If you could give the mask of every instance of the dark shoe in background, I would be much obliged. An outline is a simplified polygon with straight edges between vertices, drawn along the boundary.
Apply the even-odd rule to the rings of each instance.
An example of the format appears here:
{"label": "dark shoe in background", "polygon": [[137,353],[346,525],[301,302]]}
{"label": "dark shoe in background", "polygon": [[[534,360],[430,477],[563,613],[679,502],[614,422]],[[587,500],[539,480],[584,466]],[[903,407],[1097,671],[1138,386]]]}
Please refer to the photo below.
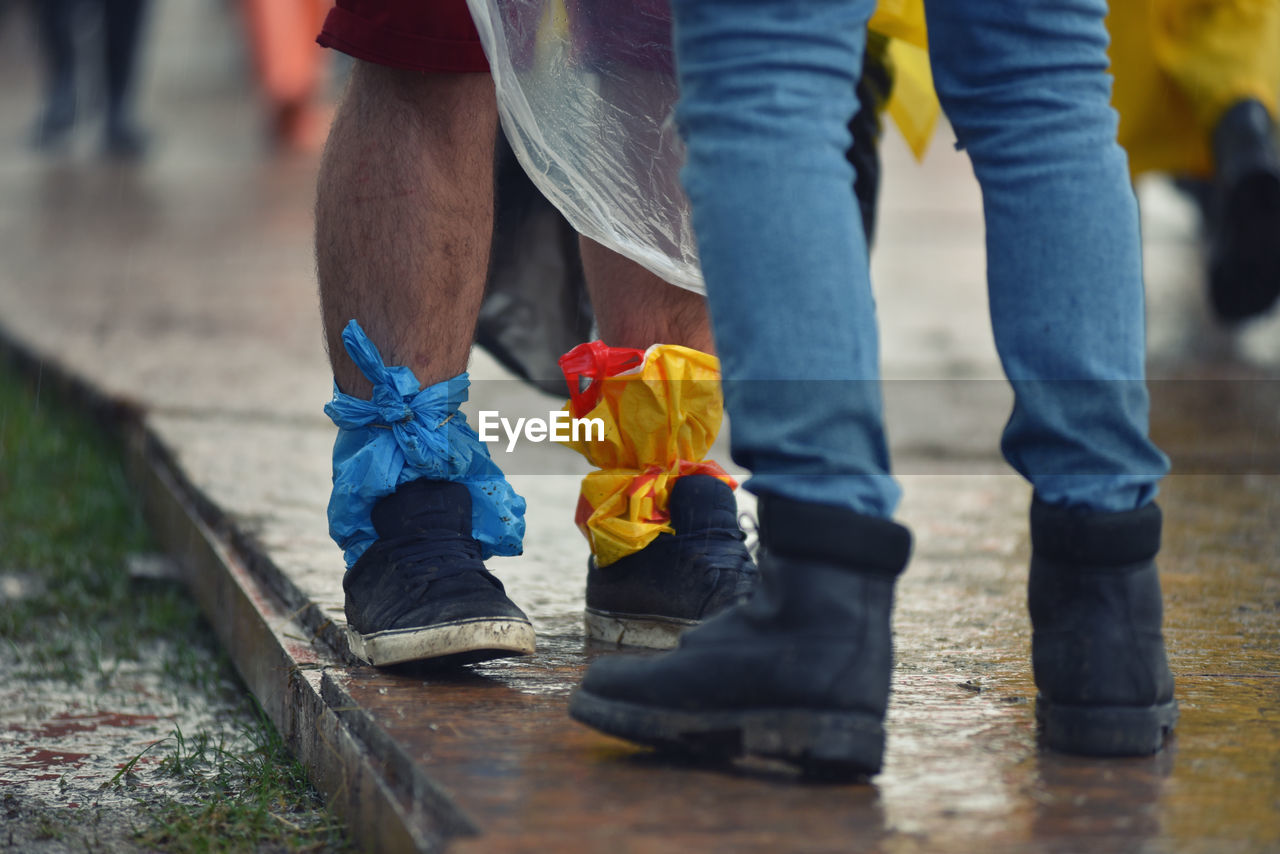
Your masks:
{"label": "dark shoe in background", "polygon": [[579,721],[611,735],[659,748],[685,751],[720,760],[748,756],[782,760],[817,778],[848,779],[873,774],[881,769],[885,742],[883,723],[889,695],[892,664],[891,615],[895,582],[907,562],[911,536],[901,525],[840,509],[765,496],[761,500],[761,583],[750,599],[684,634],[677,650],[654,656],[613,656],[593,663],[570,703],[570,715]]}
{"label": "dark shoe in background", "polygon": [[1257,100],[1244,100],[1227,110],[1211,138],[1216,167],[1209,205],[1209,296],[1214,311],[1223,321],[1238,322],[1267,312],[1280,296],[1280,159],[1275,122],[1265,107]]}
{"label": "dark shoe in background", "polygon": [[535,648],[534,630],[526,615],[505,595],[503,585],[483,565],[479,543],[472,536],[472,504],[469,490],[460,483],[420,480],[404,484],[374,505],[372,520],[379,537],[346,573],[343,583],[349,642],[354,656],[377,667],[425,659],[439,665],[454,665],[532,653]]}
{"label": "dark shoe in background", "polygon": [[105,127],[103,141],[103,152],[109,157],[120,160],[133,160],[140,159],[147,153],[149,141],[147,134],[131,121],[121,118],[109,119]]}
{"label": "dark shoe in background", "polygon": [[1155,559],[1160,543],[1162,515],[1155,504],[1122,513],[1084,513],[1050,506],[1036,500],[1031,509],[1032,555],[1028,598],[1033,631],[1032,664],[1038,693],[1036,712],[1045,746],[1062,752],[1095,756],[1143,756],[1160,750],[1178,717],[1173,677],[1168,666],[1162,633],[1162,597]]}
{"label": "dark shoe in background", "polygon": [[32,132],[31,143],[34,148],[41,151],[55,151],[67,143],[76,121],[77,104],[74,82],[71,78],[54,86],[51,90],[41,114]]}
{"label": "dark shoe in background", "polygon": [[602,568],[589,561],[586,591],[585,625],[587,637],[632,646],[667,649],[675,646],[682,632],[745,598],[754,588],[758,573],[744,542],[745,536],[738,525],[736,504],[731,487],[710,475],[691,475],[679,478],[671,491],[669,511],[674,534],[661,534],[644,549]]}

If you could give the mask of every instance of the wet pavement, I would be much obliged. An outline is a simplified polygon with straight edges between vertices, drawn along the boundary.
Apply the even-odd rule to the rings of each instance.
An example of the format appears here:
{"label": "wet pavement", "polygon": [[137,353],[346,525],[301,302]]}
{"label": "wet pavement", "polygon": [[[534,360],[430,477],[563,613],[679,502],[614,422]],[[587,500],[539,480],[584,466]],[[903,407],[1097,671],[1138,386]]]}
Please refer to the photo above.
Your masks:
{"label": "wet pavement", "polygon": [[[1168,530],[1161,563],[1167,598],[1167,635],[1183,713],[1176,738],[1155,758],[1101,762],[1045,754],[1035,745],[1024,594],[1028,489],[999,461],[997,441],[1009,405],[986,320],[978,189],[942,130],[923,166],[889,140],[881,228],[874,262],[893,450],[906,488],[901,517],[917,534],[915,558],[899,589],[897,655],[886,771],[867,786],[814,787],[766,764],[719,770],[684,767],[573,725],[563,711],[584,664],[607,650],[583,642],[580,625],[586,548],[570,519],[583,463],[565,450],[538,446],[503,462],[530,505],[525,555],[493,565],[539,629],[539,654],[443,677],[421,672],[382,673],[350,663],[341,635],[341,558],[324,531],[332,428],[320,410],[331,388],[319,332],[310,239],[315,160],[268,156],[233,28],[215,3],[157,4],[144,107],[157,135],[154,157],[138,166],[99,163],[88,134],[54,160],[26,152],[23,136],[35,109],[31,51],[9,21],[0,62],[0,334],[103,396],[136,404],[143,414],[133,462],[162,538],[186,559],[192,586],[247,681],[367,847],[461,850],[1152,851],[1280,851],[1280,316],[1228,333],[1208,319],[1194,211],[1164,182],[1143,184],[1155,433],[1176,464],[1162,492]],[[559,402],[516,384],[479,351],[473,358],[473,408],[543,414]],[[43,724],[5,716],[6,742],[39,752]],[[21,784],[13,767],[0,766],[0,790]],[[88,717],[115,708],[101,699],[85,704]],[[103,734],[114,725],[86,717]]]}
{"label": "wet pavement", "polygon": [[179,684],[163,666],[181,658],[180,643],[159,640],[140,652],[138,660],[101,661],[101,672],[85,686],[53,678],[36,678],[21,666],[24,651],[16,651],[0,669],[4,682],[0,699],[0,797],[24,808],[129,808],[140,800],[165,797],[183,800],[186,789],[180,780],[151,772],[172,752],[180,739],[198,733],[229,753],[251,747],[242,723],[243,698],[230,681],[211,692],[199,692],[194,703],[188,686]]}

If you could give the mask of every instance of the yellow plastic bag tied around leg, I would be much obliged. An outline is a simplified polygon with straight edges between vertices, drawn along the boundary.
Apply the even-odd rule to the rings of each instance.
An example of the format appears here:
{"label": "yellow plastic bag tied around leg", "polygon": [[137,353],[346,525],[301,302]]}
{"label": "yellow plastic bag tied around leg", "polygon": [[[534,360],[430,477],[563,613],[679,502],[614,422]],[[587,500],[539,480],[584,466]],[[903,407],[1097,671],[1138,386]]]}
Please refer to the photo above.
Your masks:
{"label": "yellow plastic bag tied around leg", "polygon": [[720,429],[724,410],[718,358],[680,345],[656,345],[646,350],[611,348],[597,341],[577,346],[559,360],[571,392],[566,411],[575,419],[600,419],[604,426],[602,441],[571,441],[566,443],[598,468],[583,478],[575,520],[587,539],[598,566],[606,566],[645,547],[662,532],[670,533],[668,500],[676,479],[689,474],[709,474],[736,488],[736,482],[715,462],[704,459]]}

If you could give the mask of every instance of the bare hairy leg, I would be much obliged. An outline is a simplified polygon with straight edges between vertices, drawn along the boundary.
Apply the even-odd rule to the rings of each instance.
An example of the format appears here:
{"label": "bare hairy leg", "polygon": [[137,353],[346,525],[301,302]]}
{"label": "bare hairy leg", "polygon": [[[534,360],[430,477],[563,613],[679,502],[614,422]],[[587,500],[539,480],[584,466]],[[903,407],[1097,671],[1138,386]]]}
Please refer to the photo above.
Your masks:
{"label": "bare hairy leg", "polygon": [[676,344],[711,353],[715,351],[705,297],[668,283],[635,262],[587,238],[581,237],[580,248],[587,284],[602,339],[608,346],[644,348],[656,343]]}
{"label": "bare hairy leg", "polygon": [[340,340],[348,320],[357,319],[388,365],[407,365],[426,386],[465,371],[487,272],[493,221],[493,147],[497,121],[492,82],[487,74],[422,74],[358,62],[327,142],[319,176],[316,215],[316,252],[321,306],[327,345],[336,382],[345,393],[368,398],[372,387],[347,356]]}

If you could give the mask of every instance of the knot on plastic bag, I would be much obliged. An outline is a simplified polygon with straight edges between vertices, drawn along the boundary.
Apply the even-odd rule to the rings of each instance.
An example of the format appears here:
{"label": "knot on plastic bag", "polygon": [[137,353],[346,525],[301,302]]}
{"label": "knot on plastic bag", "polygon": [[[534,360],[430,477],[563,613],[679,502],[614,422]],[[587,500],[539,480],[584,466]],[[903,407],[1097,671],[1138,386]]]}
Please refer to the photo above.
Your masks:
{"label": "knot on plastic bag", "polygon": [[397,403],[380,403],[376,404],[379,416],[384,424],[389,425],[410,421],[414,418],[414,412],[408,404],[402,401]]}
{"label": "knot on plastic bag", "polygon": [[334,448],[333,492],[329,504],[330,534],[344,550],[350,567],[377,537],[370,518],[373,504],[404,483],[421,478],[464,483],[472,497],[473,537],[482,545],[482,556],[520,554],[522,547],[525,501],[514,492],[458,408],[468,397],[469,381],[465,373],[423,389],[408,367],[389,367],[354,319],[343,331],[343,344],[355,364],[374,386],[369,401],[347,395],[337,389],[324,411],[341,430]]}
{"label": "knot on plastic bag", "polygon": [[608,347],[601,339],[578,345],[559,358],[558,362],[568,386],[572,416],[582,418],[601,402],[605,377],[620,376],[628,371],[640,369],[645,361],[645,351],[641,349]]}
{"label": "knot on plastic bag", "polygon": [[424,475],[448,479],[449,470],[464,471],[469,467],[473,450],[457,433],[466,428],[465,419],[454,419],[459,406],[467,400],[469,383],[466,373],[419,391],[418,380],[407,367],[388,367],[356,321],[351,320],[343,333],[343,342],[352,359],[374,386],[371,399],[366,401],[337,391],[325,411],[338,427],[349,430],[371,427],[387,428],[404,455],[406,464],[422,471]]}

